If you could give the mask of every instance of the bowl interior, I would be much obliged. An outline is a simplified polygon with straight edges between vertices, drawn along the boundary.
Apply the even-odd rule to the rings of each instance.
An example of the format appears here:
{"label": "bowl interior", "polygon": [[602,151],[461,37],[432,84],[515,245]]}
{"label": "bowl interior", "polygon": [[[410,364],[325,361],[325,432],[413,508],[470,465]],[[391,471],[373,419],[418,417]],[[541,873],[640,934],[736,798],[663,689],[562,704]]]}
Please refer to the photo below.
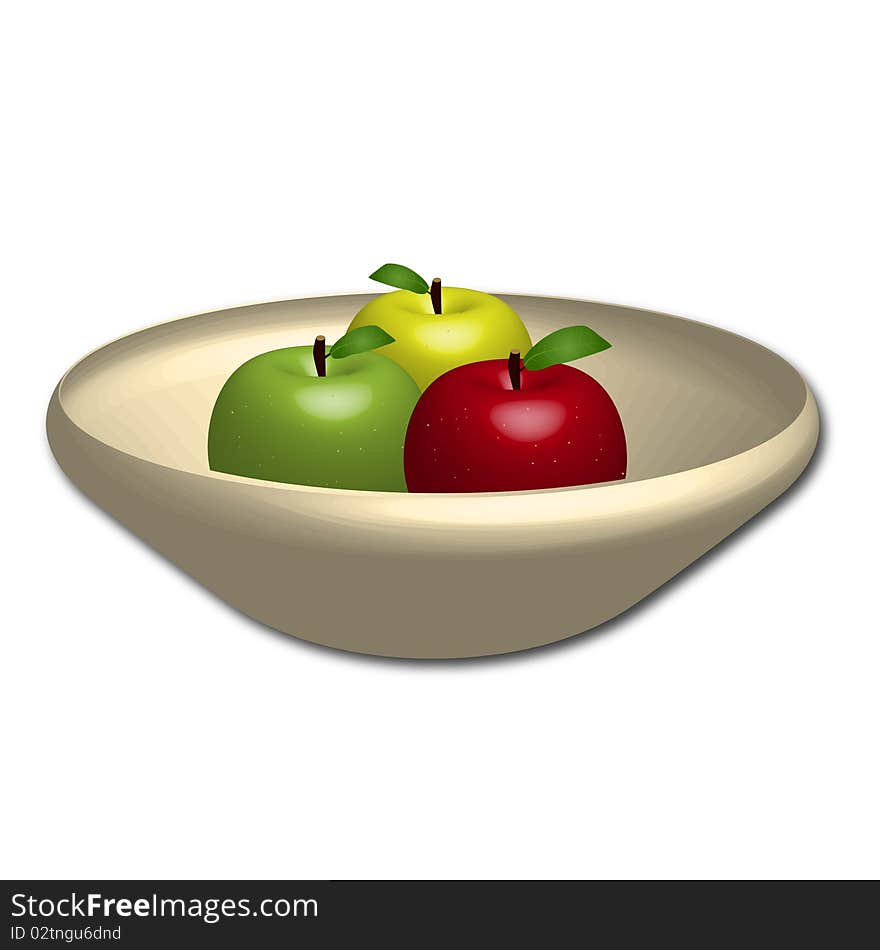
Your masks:
{"label": "bowl interior", "polygon": [[[534,340],[557,328],[584,322],[612,342],[611,349],[576,363],[606,387],[620,411],[627,437],[629,456],[627,481],[647,479],[697,467],[744,452],[781,432],[805,407],[806,389],[797,372],[780,357],[754,342],[709,326],[653,312],[583,301],[516,295],[499,295],[518,311]],[[208,424],[216,395],[231,372],[250,357],[274,348],[310,343],[319,332],[333,340],[344,332],[353,314],[375,295],[346,295],[260,304],[186,318],[132,334],[99,349],[77,364],[63,380],[60,396],[65,411],[78,426],[100,440],[130,454],[177,469],[208,475],[206,445]]]}

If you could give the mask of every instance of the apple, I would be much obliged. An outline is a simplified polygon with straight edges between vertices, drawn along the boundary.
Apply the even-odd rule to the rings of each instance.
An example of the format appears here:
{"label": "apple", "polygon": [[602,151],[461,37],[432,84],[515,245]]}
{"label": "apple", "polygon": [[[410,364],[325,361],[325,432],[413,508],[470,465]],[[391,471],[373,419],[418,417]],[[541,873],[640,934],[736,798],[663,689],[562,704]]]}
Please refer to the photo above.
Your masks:
{"label": "apple", "polygon": [[277,349],[252,358],[237,369],[224,384],[213,409],[208,436],[208,457],[211,470],[242,476],[305,485],[368,490],[406,491],[402,457],[407,422],[420,393],[414,381],[396,362],[370,350],[393,343],[393,338],[375,325],[349,332],[328,350],[323,335],[311,345]]}
{"label": "apple", "polygon": [[587,327],[569,327],[550,334],[529,350],[523,359],[515,350],[505,359],[482,361],[458,367],[437,378],[423,393],[411,417],[405,441],[404,462],[407,486],[411,492],[478,492],[531,490],[613,481],[625,478],[627,461],[626,439],[618,411],[606,390],[593,377],[564,363],[606,349],[611,345]]}
{"label": "apple", "polygon": [[440,278],[435,278],[430,287],[422,277],[402,265],[386,264],[371,275],[373,279],[402,289],[382,295],[366,304],[352,320],[349,329],[378,324],[397,340],[383,353],[406,369],[422,390],[448,370],[466,363],[507,356],[510,350],[519,349],[524,352],[531,346],[530,338],[520,318],[510,306],[492,295],[473,290],[441,286]]}

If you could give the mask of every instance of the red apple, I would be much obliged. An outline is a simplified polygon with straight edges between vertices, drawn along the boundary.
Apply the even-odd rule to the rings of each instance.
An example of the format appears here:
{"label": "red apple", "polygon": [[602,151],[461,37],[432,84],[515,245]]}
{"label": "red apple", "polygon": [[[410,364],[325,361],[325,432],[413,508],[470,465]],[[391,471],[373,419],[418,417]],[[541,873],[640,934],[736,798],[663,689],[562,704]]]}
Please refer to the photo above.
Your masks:
{"label": "red apple", "polygon": [[509,359],[476,362],[450,370],[434,381],[423,393],[410,419],[404,449],[406,485],[411,492],[475,492],[532,490],[618,480],[625,477],[627,456],[625,435],[617,409],[608,393],[595,379],[578,369],[561,364],[611,346],[585,326],[557,331],[534,346],[522,360],[515,351]]}

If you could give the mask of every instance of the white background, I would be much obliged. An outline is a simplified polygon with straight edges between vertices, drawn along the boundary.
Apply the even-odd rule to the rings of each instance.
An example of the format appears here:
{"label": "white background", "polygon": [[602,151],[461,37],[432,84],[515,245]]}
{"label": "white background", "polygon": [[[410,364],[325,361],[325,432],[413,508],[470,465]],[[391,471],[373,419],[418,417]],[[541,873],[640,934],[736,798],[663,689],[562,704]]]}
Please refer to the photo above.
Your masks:
{"label": "white background", "polygon": [[[880,870],[878,823],[877,447],[879,279],[876,3],[391,3],[6,3],[0,54],[4,103],[2,155],[4,614],[2,641],[3,825],[0,873],[12,877],[876,876]],[[539,651],[486,661],[418,663],[365,658],[308,645],[261,627],[226,607],[88,503],[60,474],[46,446],[42,416],[56,379],[87,350],[139,327],[184,314],[266,299],[372,288],[366,275],[388,259],[463,286],[594,298],[676,312],[745,333],[791,358],[815,388],[825,429],[811,470],[785,498],[660,593],[600,631]]]}

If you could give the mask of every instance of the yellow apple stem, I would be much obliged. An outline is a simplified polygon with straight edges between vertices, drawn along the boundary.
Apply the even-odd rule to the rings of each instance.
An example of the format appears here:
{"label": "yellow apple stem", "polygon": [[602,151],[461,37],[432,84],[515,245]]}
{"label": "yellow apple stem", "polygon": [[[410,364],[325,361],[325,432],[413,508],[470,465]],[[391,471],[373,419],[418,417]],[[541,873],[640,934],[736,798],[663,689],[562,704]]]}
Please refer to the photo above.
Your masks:
{"label": "yellow apple stem", "polygon": [[432,282],[430,290],[430,294],[432,305],[435,315],[441,315],[442,304],[441,297],[441,281],[439,277],[435,277]]}
{"label": "yellow apple stem", "polygon": [[520,350],[512,350],[509,355],[508,362],[508,370],[513,390],[520,390],[521,386],[521,377],[520,354]]}
{"label": "yellow apple stem", "polygon": [[318,377],[326,377],[326,354],[325,337],[321,335],[316,336],[313,348],[313,357]]}

